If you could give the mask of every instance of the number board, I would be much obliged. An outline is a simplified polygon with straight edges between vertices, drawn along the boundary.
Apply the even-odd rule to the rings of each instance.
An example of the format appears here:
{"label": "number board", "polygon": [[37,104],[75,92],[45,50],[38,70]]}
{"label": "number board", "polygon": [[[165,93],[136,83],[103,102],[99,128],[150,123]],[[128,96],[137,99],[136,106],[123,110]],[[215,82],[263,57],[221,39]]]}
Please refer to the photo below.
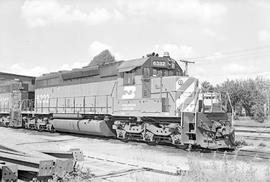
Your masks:
{"label": "number board", "polygon": [[154,60],[152,63],[153,67],[167,67],[167,65],[166,61]]}

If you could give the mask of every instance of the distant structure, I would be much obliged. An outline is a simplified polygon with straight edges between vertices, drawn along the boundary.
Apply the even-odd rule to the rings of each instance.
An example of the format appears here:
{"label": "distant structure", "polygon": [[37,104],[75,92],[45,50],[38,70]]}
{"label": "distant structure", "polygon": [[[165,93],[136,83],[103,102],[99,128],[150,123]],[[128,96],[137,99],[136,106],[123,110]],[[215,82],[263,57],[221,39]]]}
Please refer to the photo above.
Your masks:
{"label": "distant structure", "polygon": [[16,74],[1,72],[0,73],[0,84],[8,81],[16,79],[20,80],[24,82],[30,82],[34,83],[35,81],[35,77],[31,76],[20,75]]}
{"label": "distant structure", "polygon": [[94,59],[90,62],[89,66],[98,66],[102,65],[106,63],[110,63],[115,62],[115,60],[114,55],[113,57],[109,50],[105,50],[103,51],[99,54],[93,58]]}
{"label": "distant structure", "polygon": [[181,62],[185,63],[185,68],[184,75],[188,76],[188,64],[192,63],[193,64],[196,62],[184,60],[178,60]]}

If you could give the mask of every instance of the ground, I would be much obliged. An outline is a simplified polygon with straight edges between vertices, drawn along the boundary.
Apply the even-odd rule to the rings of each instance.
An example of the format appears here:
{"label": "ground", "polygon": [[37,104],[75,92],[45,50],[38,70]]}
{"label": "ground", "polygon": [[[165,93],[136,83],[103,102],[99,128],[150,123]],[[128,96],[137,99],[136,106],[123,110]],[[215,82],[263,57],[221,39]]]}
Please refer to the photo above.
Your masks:
{"label": "ground", "polygon": [[237,140],[240,140],[245,141],[249,148],[253,148],[257,150],[269,151],[270,153],[270,119],[269,119],[262,123],[254,121],[249,118],[241,118],[240,120],[236,120],[234,121],[234,125],[236,130]]}
{"label": "ground", "polygon": [[[39,150],[68,150],[72,148],[79,148],[84,152],[85,161],[79,164],[83,170],[90,169],[91,174],[96,175],[91,179],[94,181],[246,181],[270,181],[270,172],[269,165],[270,161],[258,160],[237,160],[230,159],[226,156],[217,156],[212,153],[189,152],[169,146],[150,146],[144,143],[132,142],[124,143],[118,140],[105,138],[92,137],[80,135],[75,135],[32,131],[22,129],[4,128],[0,127],[0,145],[5,145],[33,153]],[[183,175],[173,175],[177,172]],[[187,170],[191,173],[186,174]],[[266,148],[270,146],[267,144]]]}

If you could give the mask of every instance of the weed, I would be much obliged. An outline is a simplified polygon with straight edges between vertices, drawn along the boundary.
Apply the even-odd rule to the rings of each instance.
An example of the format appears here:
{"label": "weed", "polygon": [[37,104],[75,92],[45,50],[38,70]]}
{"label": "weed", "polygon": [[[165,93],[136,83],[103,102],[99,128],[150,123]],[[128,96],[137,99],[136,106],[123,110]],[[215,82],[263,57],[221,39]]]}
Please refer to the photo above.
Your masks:
{"label": "weed", "polygon": [[235,139],[235,145],[239,147],[244,146],[248,146],[249,145],[245,140],[243,137],[239,137]]}
{"label": "weed", "polygon": [[222,160],[218,160],[214,158],[203,161],[195,157],[189,157],[189,161],[190,171],[187,176],[184,176],[182,180],[184,181],[197,182],[195,181],[212,182],[217,182],[215,181],[224,182],[252,182],[263,181],[267,180],[270,175],[270,167],[268,166],[267,170],[265,173],[266,178],[260,179],[258,178],[257,171],[253,163],[249,162],[241,162],[234,160],[228,160],[226,156]]}
{"label": "weed", "polygon": [[268,146],[264,143],[261,143],[257,146],[264,147]]}

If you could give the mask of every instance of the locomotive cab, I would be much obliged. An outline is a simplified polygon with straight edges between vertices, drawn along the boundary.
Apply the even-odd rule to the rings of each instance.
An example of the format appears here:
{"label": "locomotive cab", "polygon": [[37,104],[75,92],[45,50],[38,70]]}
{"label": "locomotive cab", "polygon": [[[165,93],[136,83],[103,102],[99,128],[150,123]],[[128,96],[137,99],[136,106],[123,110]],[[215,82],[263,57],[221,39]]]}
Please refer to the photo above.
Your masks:
{"label": "locomotive cab", "polygon": [[[199,146],[207,148],[233,147],[234,135],[234,131],[231,131],[231,112],[226,109],[219,101],[218,95],[212,97],[205,95],[201,98],[198,79],[184,75],[183,71],[176,61],[167,56],[161,57],[154,54],[142,58],[123,62],[119,67],[120,76],[117,81],[118,84],[116,97],[117,99],[116,107],[113,113],[117,119],[114,123],[113,127],[116,131],[118,139],[141,139],[147,142],[164,142],[176,145],[186,145]],[[213,99],[210,102],[209,98]]]}
{"label": "locomotive cab", "polygon": [[123,115],[134,115],[138,116],[142,115],[155,116],[175,116],[175,89],[177,80],[179,76],[183,76],[183,71],[176,61],[168,56],[160,57],[154,53],[142,58],[123,62],[118,68],[120,76],[117,81],[118,82],[117,99],[117,107],[114,112],[114,114]]}
{"label": "locomotive cab", "polygon": [[119,67],[120,76],[117,81],[118,85],[116,109],[114,110],[113,115],[117,116],[117,121],[113,123],[118,138],[127,139],[141,139],[148,142],[163,142],[175,144],[182,144],[182,112],[195,112],[198,94],[198,80],[192,77],[184,76],[183,71],[176,61],[169,57],[168,55],[161,57],[155,54],[152,54],[142,58],[123,62]]}

